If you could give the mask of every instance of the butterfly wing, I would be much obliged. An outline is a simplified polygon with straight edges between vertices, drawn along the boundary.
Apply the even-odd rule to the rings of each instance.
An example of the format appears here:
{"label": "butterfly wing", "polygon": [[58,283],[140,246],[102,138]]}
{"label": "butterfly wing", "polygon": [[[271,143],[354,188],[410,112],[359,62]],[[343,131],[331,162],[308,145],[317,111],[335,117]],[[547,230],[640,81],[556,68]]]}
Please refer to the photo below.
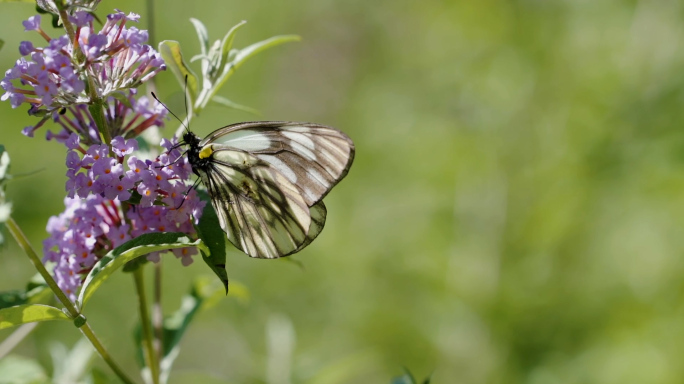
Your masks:
{"label": "butterfly wing", "polygon": [[249,122],[236,124],[219,129],[208,136],[199,144],[203,146],[209,144],[216,150],[224,148],[248,152],[271,166],[296,186],[308,206],[312,206],[319,201],[348,173],[354,159],[354,145],[350,138],[335,128],[311,123],[283,122]]}
{"label": "butterfly wing", "polygon": [[323,229],[325,224],[327,214],[327,210],[322,200],[310,207],[310,213],[311,221],[307,235],[303,243],[299,245],[297,249],[293,253],[298,252],[310,244],[318,235]]}
{"label": "butterfly wing", "polygon": [[224,150],[213,153],[213,159],[207,171],[200,170],[200,175],[212,198],[212,203],[217,212],[222,229],[226,232],[229,240],[238,248],[252,257],[265,258],[275,258],[293,253],[306,241],[311,219],[309,208],[305,203],[298,190],[283,176],[269,165],[246,152]]}
{"label": "butterfly wing", "polygon": [[299,251],[311,243],[324,227],[327,211],[321,199],[347,174],[353,160],[354,148],[352,141],[343,133],[333,128],[309,123],[275,122],[253,122],[232,125],[215,131],[199,143],[199,147],[207,150],[211,157],[208,168],[198,170],[212,197],[212,202],[218,214],[222,228],[235,246],[252,257],[273,258],[285,256]]}

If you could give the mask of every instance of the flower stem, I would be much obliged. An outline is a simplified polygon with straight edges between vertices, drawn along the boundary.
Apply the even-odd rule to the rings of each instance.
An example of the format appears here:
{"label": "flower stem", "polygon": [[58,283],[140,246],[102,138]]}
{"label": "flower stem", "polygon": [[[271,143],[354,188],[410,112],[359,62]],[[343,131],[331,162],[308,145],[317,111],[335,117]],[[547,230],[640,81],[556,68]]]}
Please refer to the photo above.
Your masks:
{"label": "flower stem", "polygon": [[145,352],[148,367],[150,368],[152,379],[154,384],[159,384],[159,361],[155,353],[153,345],[153,336],[145,291],[143,269],[140,265],[134,272],[134,277],[136,288],[138,295],[139,308],[143,339],[143,348]]}
{"label": "flower stem", "polygon": [[121,370],[95,335],[89,324],[86,322],[80,329],[81,331],[96,349],[100,355],[115,373],[124,383],[129,384],[134,384],[134,382],[126,376],[126,374]]}
{"label": "flower stem", "polygon": [[152,324],[154,331],[154,342],[155,351],[158,361],[161,361],[163,352],[163,313],[161,300],[162,296],[162,259],[159,262],[154,264],[154,298],[152,316]]}
{"label": "flower stem", "polygon": [[28,240],[12,217],[10,217],[6,223],[12,235],[20,246],[25,252],[36,269],[40,274],[50,288],[55,294],[60,302],[64,305],[72,318],[77,318],[80,314],[80,312],[62,290],[61,290],[36,253],[33,249]]}
{"label": "flower stem", "polygon": [[94,91],[94,84],[93,80],[89,76],[88,80],[90,85],[91,93],[90,98],[95,101],[87,107],[88,108],[99,131],[102,136],[104,142],[109,146],[111,142],[111,135],[105,119],[104,110],[102,103],[102,101],[98,99],[98,97]]}
{"label": "flower stem", "polygon": [[[65,307],[72,318],[76,318],[82,315],[76,307],[59,287],[53,278],[47,270],[26,237],[12,217],[7,220],[6,224],[10,232],[20,246],[29,258],[38,272],[39,272],[58,299]],[[126,384],[135,384],[126,375],[111,357],[107,351],[97,338],[86,321],[84,325],[80,327],[81,332],[85,335],[101,356],[118,377]]]}

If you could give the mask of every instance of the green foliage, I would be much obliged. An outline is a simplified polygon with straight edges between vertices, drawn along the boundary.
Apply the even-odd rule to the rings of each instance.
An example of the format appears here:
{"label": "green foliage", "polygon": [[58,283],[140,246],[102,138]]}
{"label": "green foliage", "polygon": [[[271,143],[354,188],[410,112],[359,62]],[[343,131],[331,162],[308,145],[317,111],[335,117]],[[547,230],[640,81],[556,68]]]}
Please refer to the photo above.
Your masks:
{"label": "green foliage", "polygon": [[[165,318],[163,322],[163,346],[161,366],[161,372],[162,382],[166,382],[170,374],[174,362],[180,351],[180,342],[193,318],[200,311],[213,307],[224,295],[224,286],[213,279],[200,277],[194,281],[189,294],[185,295],[181,300],[181,307],[171,315]],[[247,300],[249,296],[247,288],[239,283],[234,283],[229,295],[241,301]],[[138,362],[144,367],[142,333],[139,325],[134,332],[134,338],[138,348],[137,352]]]}
{"label": "green foliage", "polygon": [[199,237],[203,242],[205,247],[200,249],[203,260],[216,275],[222,283],[227,295],[229,290],[229,283],[226,268],[226,236],[222,229],[216,212],[210,201],[208,194],[204,191],[199,191],[200,198],[206,202],[201,219],[196,228]]}
{"label": "green foliage", "polygon": [[260,115],[260,112],[257,110],[244,105],[238,104],[224,97],[219,95],[215,95],[211,100],[213,103],[233,109],[242,111],[247,112],[254,115]]}
{"label": "green foliage", "polygon": [[62,312],[59,308],[41,304],[23,304],[0,309],[0,329],[3,329],[15,326],[32,322],[55,320],[70,320],[68,316]]}
{"label": "green foliage", "polygon": [[197,77],[189,66],[185,62],[178,42],[166,40],[159,43],[158,49],[168,67],[176,77],[183,88],[185,88],[187,83],[188,97],[192,100],[196,100],[198,92]]}
{"label": "green foliage", "polygon": [[79,294],[77,302],[82,309],[94,293],[114,272],[125,264],[137,258],[153,252],[175,249],[194,246],[202,246],[201,240],[194,241],[182,233],[166,232],[168,233],[150,233],[142,235],[123,244],[111,251],[97,262],[84,281]]}
{"label": "green foliage", "polygon": [[255,43],[240,50],[232,49],[233,43],[236,33],[246,22],[242,21],[230,29],[222,40],[217,40],[210,46],[207,29],[201,21],[191,18],[190,20],[195,28],[200,44],[201,53],[193,57],[191,61],[200,60],[202,77],[201,89],[198,88],[198,78],[185,62],[178,42],[166,40],[159,43],[159,50],[162,56],[182,87],[184,87],[187,79],[188,98],[193,112],[197,114],[203,110],[210,101],[227,107],[250,112],[256,112],[252,109],[233,102],[223,97],[217,97],[217,93],[234,72],[250,58],[267,49],[288,42],[300,41],[299,36],[291,35],[277,36]]}
{"label": "green foliage", "polygon": [[52,378],[52,383],[84,383],[83,379],[89,375],[91,361],[95,351],[88,341],[82,337],[70,350],[64,345],[60,343],[51,343],[49,350],[52,360],[53,367]]}
{"label": "green foliage", "polygon": [[[240,28],[233,45],[240,48],[282,31],[302,35],[304,42],[268,53],[241,69],[220,94],[263,111],[264,119],[313,121],[341,128],[355,140],[358,156],[349,175],[326,199],[330,214],[320,238],[295,257],[306,263],[306,273],[281,262],[254,260],[229,249],[230,278],[245,283],[254,299],[245,307],[226,299],[214,310],[196,316],[176,363],[171,383],[214,382],[263,383],[266,362],[265,323],[270,313],[285,313],[298,332],[291,383],[388,383],[403,363],[419,376],[434,371],[431,382],[469,384],[622,383],[677,384],[684,378],[684,303],[681,298],[684,248],[684,128],[681,33],[684,29],[682,1],[348,1],[230,2],[214,0],[194,3],[192,13],[221,39],[228,28],[248,17],[250,26]],[[12,152],[12,173],[47,167],[37,180],[13,182],[7,192],[22,227],[37,246],[44,237],[46,220],[63,209],[64,147],[42,140],[43,130],[30,140],[19,133],[27,123],[26,111],[1,103],[2,140]],[[167,3],[172,9],[159,11],[156,37],[180,40],[187,60],[200,51],[188,13],[177,10],[180,3]],[[123,310],[131,291],[113,288],[103,300],[118,310],[94,326],[117,351],[128,351],[130,339],[119,335],[121,327],[133,328],[132,315]],[[15,64],[17,43],[30,35],[16,32],[31,7],[2,3],[0,35],[7,43],[0,56],[3,71]],[[26,265],[9,244],[0,251],[2,290],[23,286]],[[227,124],[253,118],[242,111],[207,107],[192,128],[201,135]],[[165,289],[174,296],[206,269],[198,259],[189,269],[165,262]],[[159,75],[158,90],[163,100],[179,90],[171,70]],[[145,13],[142,1],[122,0],[115,7]],[[185,369],[193,365],[203,378],[195,381]],[[33,337],[41,344],[49,336],[37,331]]]}
{"label": "green foliage", "polygon": [[416,380],[412,373],[406,368],[404,368],[404,374],[401,376],[392,379],[391,384],[430,384],[430,377],[427,378],[420,382]]}

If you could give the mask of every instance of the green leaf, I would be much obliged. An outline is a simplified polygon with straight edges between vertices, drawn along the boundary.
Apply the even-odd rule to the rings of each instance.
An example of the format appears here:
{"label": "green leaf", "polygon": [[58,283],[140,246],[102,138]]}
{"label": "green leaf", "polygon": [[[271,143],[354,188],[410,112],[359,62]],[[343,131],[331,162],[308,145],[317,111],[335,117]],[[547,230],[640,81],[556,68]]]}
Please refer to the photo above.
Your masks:
{"label": "green leaf", "polygon": [[253,44],[241,50],[236,54],[235,58],[231,63],[232,68],[225,68],[224,73],[238,68],[250,58],[267,49],[283,44],[283,43],[301,41],[300,37],[296,35],[283,35],[281,36],[275,36],[270,38]]}
{"label": "green leaf", "polygon": [[[405,373],[401,376],[393,379],[392,380],[391,384],[418,384],[418,383],[415,378],[410,371],[405,366],[403,369]],[[429,376],[421,383],[424,384],[428,384],[430,383],[431,377]]]}
{"label": "green leaf", "polygon": [[122,93],[123,92],[117,92],[110,93],[109,96],[113,97],[117,100],[123,104],[128,108],[132,110],[134,109],[130,101],[127,96]]}
{"label": "green leaf", "polygon": [[10,291],[0,292],[0,309],[20,305],[28,303],[27,302],[26,292],[21,290],[14,290]]}
{"label": "green leaf", "polygon": [[54,383],[83,383],[82,378],[87,374],[91,359],[95,351],[89,341],[84,338],[80,338],[70,350],[63,344],[54,341],[49,347],[49,351],[52,358],[52,364],[53,368],[52,379]]}
{"label": "green leaf", "polygon": [[259,111],[250,107],[245,106],[234,102],[224,97],[216,95],[212,99],[212,101],[218,104],[226,107],[243,111],[256,115],[261,115]]}
{"label": "green leaf", "polygon": [[0,309],[26,304],[45,304],[50,301],[53,296],[47,285],[43,280],[42,285],[29,282],[26,290],[13,290],[0,292]]}
{"label": "green leaf", "polygon": [[196,54],[198,55],[194,55],[190,60],[191,63],[197,61],[197,60],[201,60],[208,59],[208,57],[206,55],[202,54]]}
{"label": "green leaf", "polygon": [[198,246],[203,247],[201,239],[194,241],[183,233],[165,232],[167,233],[150,233],[142,235],[125,243],[111,251],[95,264],[93,268],[87,276],[80,291],[77,303],[82,309],[93,294],[104,282],[108,278],[118,269],[126,263],[138,257],[146,255],[153,252],[187,247],[194,246]]}
{"label": "green leaf", "polygon": [[197,77],[184,61],[180,46],[180,44],[176,41],[166,40],[159,43],[159,51],[163,58],[166,64],[174,74],[182,87],[185,87],[185,79],[187,75],[187,88],[190,94],[190,105],[193,105],[198,93],[198,82]]}
{"label": "green leaf", "polygon": [[213,284],[213,290],[208,290],[201,280],[202,279],[198,279],[193,286],[189,295],[185,295],[182,299],[180,308],[173,314],[165,319],[163,324],[164,332],[164,349],[163,353],[166,357],[179,343],[190,322],[201,307],[205,299],[209,298],[217,293],[221,294],[223,286],[219,284]]}
{"label": "green leaf", "polygon": [[0,360],[0,378],[2,378],[2,383],[17,384],[38,384],[51,382],[40,364],[34,360],[18,356],[10,355]]}
{"label": "green leaf", "polygon": [[247,23],[245,20],[244,20],[232,27],[224,37],[222,41],[221,52],[221,59],[219,63],[219,67],[226,64],[228,59],[229,53],[232,48],[233,43],[236,33],[241,27]]}
{"label": "green leaf", "polygon": [[[196,314],[210,307],[224,296],[224,292],[223,285],[214,279],[207,276],[202,276],[194,280],[189,294],[185,295],[182,299],[180,308],[173,314],[165,318],[163,322],[163,348],[161,365],[162,369],[161,373],[162,377],[168,377],[174,361],[179,353],[179,345],[186,330]],[[138,348],[138,360],[144,362],[143,355],[140,325],[134,334]],[[246,288],[242,285],[236,282],[235,287],[235,291],[246,293]],[[231,296],[241,297],[231,289]]]}
{"label": "green leaf", "polygon": [[131,191],[131,196],[126,202],[133,205],[139,205],[142,199],[142,195],[134,189],[132,190]]}
{"label": "green leaf", "polygon": [[190,18],[190,20],[194,26],[196,30],[200,44],[202,55],[206,55],[209,49],[209,41],[208,32],[206,28],[203,23],[199,20],[194,18]]}
{"label": "green leaf", "polygon": [[42,276],[38,273],[35,273],[29,280],[26,287],[26,290],[29,291],[33,290],[34,288],[41,287],[47,287],[47,285],[45,281]]}
{"label": "green leaf", "polygon": [[199,248],[204,261],[224,285],[226,294],[228,294],[228,276],[225,268],[226,260],[226,238],[225,233],[221,228],[218,217],[210,201],[207,193],[203,191],[198,191],[201,199],[207,202],[204,208],[199,224],[195,227],[200,238],[206,247],[206,249]]}
{"label": "green leaf", "polygon": [[1,51],[4,45],[4,40],[0,39],[0,49]]}
{"label": "green leaf", "polygon": [[95,384],[108,384],[113,383],[113,382],[107,374],[98,368],[97,367],[93,367],[91,371],[91,375],[92,383]]}
{"label": "green leaf", "polygon": [[97,101],[88,106],[89,111],[99,131],[102,138],[105,138],[109,136],[109,133],[106,120],[105,121],[104,108],[102,101]]}
{"label": "green leaf", "polygon": [[[144,152],[149,152],[151,151],[151,147],[149,142],[142,136],[138,136],[134,138],[138,144],[139,151]],[[139,199],[137,203],[134,204],[139,204],[139,203],[142,197],[135,189],[131,190],[132,193],[137,193],[137,196],[138,194],[140,200]],[[131,200],[129,197],[129,201]],[[131,132],[133,131],[128,131]]]}
{"label": "green leaf", "polygon": [[40,321],[55,320],[70,320],[68,316],[62,312],[59,308],[41,304],[24,304],[26,305],[21,305],[0,309],[0,329],[3,329],[27,323]]}
{"label": "green leaf", "polygon": [[10,158],[8,153],[3,145],[0,145],[0,183],[5,180],[10,163]]}
{"label": "green leaf", "polygon": [[237,52],[233,60],[225,65],[222,73],[218,80],[213,84],[212,88],[207,97],[202,100],[199,109],[203,109],[214,96],[233,73],[250,58],[267,49],[288,42],[301,41],[300,37],[296,35],[285,35],[281,36],[276,36],[251,45]]}
{"label": "green leaf", "polygon": [[142,257],[138,257],[124,264],[122,271],[128,273],[134,272],[148,262],[148,260],[147,259]]}
{"label": "green leaf", "polygon": [[404,375],[392,379],[391,384],[418,384],[414,381],[413,377],[408,374],[404,374]]}
{"label": "green leaf", "polygon": [[36,287],[26,292],[27,303],[32,304],[44,304],[51,303],[54,299],[54,295],[46,283],[45,285],[40,286]]}

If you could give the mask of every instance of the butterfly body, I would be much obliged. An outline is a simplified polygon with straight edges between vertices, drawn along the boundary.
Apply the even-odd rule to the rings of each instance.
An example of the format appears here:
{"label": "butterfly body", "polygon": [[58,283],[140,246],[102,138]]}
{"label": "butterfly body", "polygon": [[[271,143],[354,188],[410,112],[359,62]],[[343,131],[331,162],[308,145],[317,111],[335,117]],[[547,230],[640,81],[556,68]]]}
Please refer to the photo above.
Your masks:
{"label": "butterfly body", "polygon": [[299,251],[309,244],[323,229],[327,212],[322,199],[348,172],[354,157],[354,146],[352,141],[343,133],[331,127],[309,123],[267,121],[235,124],[216,130],[203,139],[190,132],[184,133],[183,140],[188,146],[188,159],[193,170],[207,188],[222,228],[235,246],[252,257],[263,258],[275,258],[289,255]]}

